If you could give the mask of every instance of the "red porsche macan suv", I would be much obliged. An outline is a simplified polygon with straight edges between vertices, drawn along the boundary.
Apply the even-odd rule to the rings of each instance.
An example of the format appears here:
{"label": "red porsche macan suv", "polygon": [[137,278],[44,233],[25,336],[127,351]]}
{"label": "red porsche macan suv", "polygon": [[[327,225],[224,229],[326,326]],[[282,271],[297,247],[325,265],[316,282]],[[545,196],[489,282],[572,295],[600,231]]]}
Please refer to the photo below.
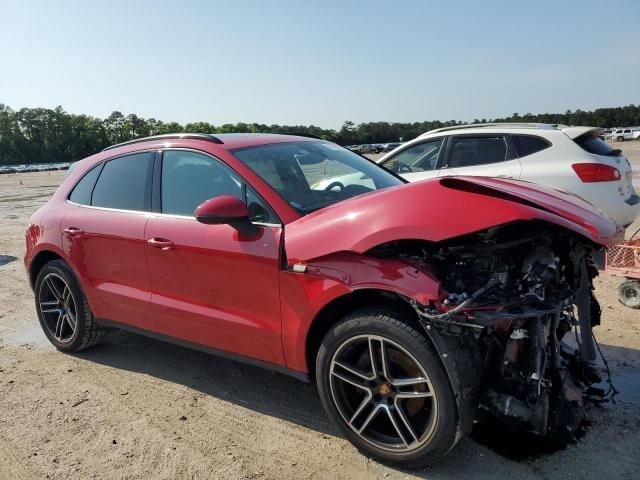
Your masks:
{"label": "red porsche macan suv", "polygon": [[[39,320],[47,337],[60,351],[75,352],[95,345],[111,328],[122,328],[274,369],[316,383],[327,414],[353,444],[368,455],[384,461],[422,466],[446,454],[477,420],[490,417],[513,428],[568,441],[582,417],[582,395],[597,378],[592,327],[599,323],[600,309],[590,287],[595,271],[590,256],[618,238],[615,223],[578,197],[523,182],[477,177],[449,177],[410,184],[362,157],[329,142],[301,136],[266,134],[181,134],[145,138],[117,145],[77,163],[50,200],[30,218],[25,263],[34,292]],[[565,343],[565,335],[575,328],[580,344]],[[355,179],[353,184],[323,181],[337,177]]]}

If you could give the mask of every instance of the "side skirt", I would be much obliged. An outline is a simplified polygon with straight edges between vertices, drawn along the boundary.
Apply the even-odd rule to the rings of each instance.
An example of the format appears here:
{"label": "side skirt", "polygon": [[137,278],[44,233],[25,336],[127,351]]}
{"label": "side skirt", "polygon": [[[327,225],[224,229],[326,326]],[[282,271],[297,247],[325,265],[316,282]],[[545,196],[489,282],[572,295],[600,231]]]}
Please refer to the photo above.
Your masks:
{"label": "side skirt", "polygon": [[301,372],[276,364],[256,359],[233,353],[217,349],[200,344],[169,336],[159,333],[106,319],[97,319],[98,323],[104,327],[120,329],[187,348],[246,364],[269,370],[292,377],[306,383],[311,383],[310,376],[306,373]]}

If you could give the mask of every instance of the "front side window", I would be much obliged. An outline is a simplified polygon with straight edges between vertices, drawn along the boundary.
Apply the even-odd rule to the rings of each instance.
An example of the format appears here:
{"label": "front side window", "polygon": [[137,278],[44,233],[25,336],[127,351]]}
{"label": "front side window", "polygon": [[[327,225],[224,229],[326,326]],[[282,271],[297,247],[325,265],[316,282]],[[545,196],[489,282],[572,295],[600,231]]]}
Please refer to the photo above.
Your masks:
{"label": "front side window", "polygon": [[501,162],[506,160],[508,151],[506,141],[503,136],[486,136],[478,137],[466,136],[462,137],[452,137],[449,157],[448,166],[452,168],[473,166]]}
{"label": "front side window", "polygon": [[413,145],[403,150],[396,155],[386,160],[382,165],[388,169],[399,174],[434,170],[436,168],[438,159],[444,139],[441,138],[434,140]]}
{"label": "front side window", "polygon": [[223,195],[231,195],[244,201],[248,206],[251,221],[269,223],[278,223],[277,218],[261,199],[251,190],[239,176],[228,167],[216,159],[196,152],[177,150],[168,150],[163,153],[162,168],[161,197],[161,205],[162,213],[188,216],[192,216],[197,206],[209,199]]}
{"label": "front side window", "polygon": [[154,152],[144,152],[116,158],[105,163],[93,191],[91,205],[101,207],[140,211],[149,210],[148,199],[150,198],[151,178],[150,172],[153,162]]}
{"label": "front side window", "polygon": [[403,184],[403,180],[372,162],[348,150],[331,143],[322,141],[302,141],[254,146],[237,149],[231,153],[259,176],[286,201],[299,212],[305,214],[337,202],[366,193]]}

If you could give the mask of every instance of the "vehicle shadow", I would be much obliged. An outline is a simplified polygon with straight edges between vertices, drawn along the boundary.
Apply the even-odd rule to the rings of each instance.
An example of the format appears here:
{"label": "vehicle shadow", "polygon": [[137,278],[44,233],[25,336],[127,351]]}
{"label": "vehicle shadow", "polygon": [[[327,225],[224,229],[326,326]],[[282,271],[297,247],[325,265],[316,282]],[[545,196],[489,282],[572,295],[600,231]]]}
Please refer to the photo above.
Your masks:
{"label": "vehicle shadow", "polygon": [[340,435],[326,417],[314,384],[308,384],[286,375],[190,349],[126,331],[114,331],[100,344],[89,350],[76,354],[80,358],[119,369],[145,374],[174,383],[183,385],[200,392],[253,410],[257,412],[289,421],[326,434]]}
{"label": "vehicle shadow", "polygon": [[0,266],[10,263],[17,260],[18,258],[14,256],[10,255],[0,255]]}
{"label": "vehicle shadow", "polygon": [[[80,358],[118,369],[145,374],[190,388],[210,396],[329,435],[341,437],[339,432],[326,417],[315,387],[288,376],[124,331],[113,332],[101,345],[75,355]],[[535,438],[524,439],[515,435],[507,442],[497,433],[505,431],[496,426],[489,425],[475,429],[471,439],[462,441],[449,455],[431,468],[424,470],[396,469],[401,472],[426,478],[447,478],[468,474],[470,467],[481,478],[492,478],[493,473],[489,465],[482,466],[488,454],[487,448],[506,461],[500,461],[502,466],[515,475],[529,468],[526,461],[552,456],[556,450],[538,442]],[[633,371],[640,374],[640,351],[603,345],[602,349],[616,373],[624,373],[625,365],[635,364]],[[640,387],[631,387],[637,390],[631,394],[640,396]],[[589,415],[599,415],[596,410]]]}

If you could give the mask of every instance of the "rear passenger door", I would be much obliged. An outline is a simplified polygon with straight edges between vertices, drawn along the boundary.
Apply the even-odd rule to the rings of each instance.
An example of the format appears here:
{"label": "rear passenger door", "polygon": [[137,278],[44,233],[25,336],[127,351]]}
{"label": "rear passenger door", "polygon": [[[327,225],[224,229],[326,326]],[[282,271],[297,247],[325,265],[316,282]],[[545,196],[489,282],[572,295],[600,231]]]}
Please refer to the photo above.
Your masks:
{"label": "rear passenger door", "polygon": [[500,134],[474,134],[472,135],[452,135],[448,140],[443,162],[439,172],[439,176],[462,175],[512,178],[519,179],[521,174],[521,165],[508,137]]}
{"label": "rear passenger door", "polygon": [[144,232],[151,204],[151,177],[155,152],[142,152],[118,157],[99,164],[84,175],[71,192],[68,201],[72,206],[70,211],[63,219],[63,246],[73,266],[83,279],[83,286],[95,317],[133,325],[140,328],[153,329],[154,323],[149,312],[150,284],[146,261]]}

